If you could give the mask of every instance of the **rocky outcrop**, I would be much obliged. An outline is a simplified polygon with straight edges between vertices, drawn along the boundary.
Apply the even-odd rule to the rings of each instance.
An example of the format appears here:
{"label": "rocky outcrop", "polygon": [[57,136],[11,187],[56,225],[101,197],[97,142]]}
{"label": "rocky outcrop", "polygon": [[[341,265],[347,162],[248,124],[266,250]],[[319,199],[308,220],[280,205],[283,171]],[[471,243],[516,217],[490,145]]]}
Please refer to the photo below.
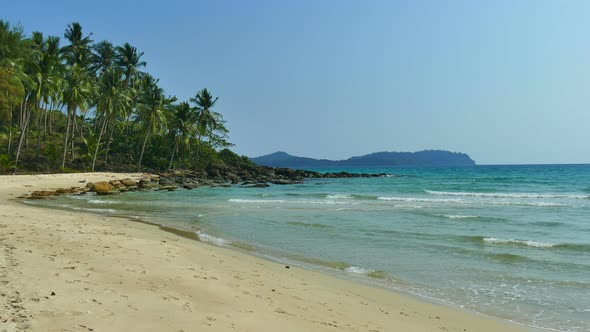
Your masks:
{"label": "rocky outcrop", "polygon": [[242,188],[265,188],[271,185],[290,185],[303,183],[306,178],[323,178],[327,179],[336,178],[371,177],[379,177],[390,176],[386,174],[360,174],[344,172],[332,173],[321,173],[313,171],[284,168],[276,168],[263,166],[231,167],[210,166],[204,171],[173,171],[161,173],[157,175],[145,175],[138,181],[127,178],[92,183],[88,182],[84,187],[77,187],[61,188],[54,191],[50,190],[35,191],[20,198],[35,199],[48,199],[54,196],[64,194],[86,194],[86,192],[94,192],[98,195],[104,195],[137,190],[148,190],[152,189],[166,191],[173,191],[180,187],[186,189],[194,189],[205,186],[220,187],[230,187],[239,183]]}

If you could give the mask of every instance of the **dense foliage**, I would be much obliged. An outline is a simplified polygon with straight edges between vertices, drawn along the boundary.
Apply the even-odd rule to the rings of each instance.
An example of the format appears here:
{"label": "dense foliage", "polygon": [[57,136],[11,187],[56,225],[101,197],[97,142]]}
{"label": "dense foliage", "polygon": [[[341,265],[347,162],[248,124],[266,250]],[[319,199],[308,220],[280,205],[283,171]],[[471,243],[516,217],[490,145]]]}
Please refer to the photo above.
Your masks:
{"label": "dense foliage", "polygon": [[32,171],[43,172],[87,170],[131,170],[202,169],[216,163],[224,164],[224,159],[249,163],[228,150],[216,151],[231,146],[227,139],[227,132],[222,115],[212,110],[218,100],[206,88],[199,91],[188,101],[177,101],[176,97],[168,95],[158,85],[158,80],[143,70],[147,64],[142,59],[143,53],[128,43],[118,47],[107,41],[94,42],[78,23],[71,23],[64,32],[65,46],[59,36],[45,36],[39,31],[26,36],[21,26],[12,26],[7,22],[0,19],[0,172]]}

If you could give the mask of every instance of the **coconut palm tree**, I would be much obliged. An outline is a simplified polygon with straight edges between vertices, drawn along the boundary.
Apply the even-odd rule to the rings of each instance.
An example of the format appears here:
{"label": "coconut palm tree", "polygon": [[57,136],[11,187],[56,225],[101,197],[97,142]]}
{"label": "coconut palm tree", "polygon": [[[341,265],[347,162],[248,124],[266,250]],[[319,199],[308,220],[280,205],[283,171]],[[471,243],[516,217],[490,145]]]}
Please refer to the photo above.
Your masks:
{"label": "coconut palm tree", "polygon": [[196,105],[198,113],[197,123],[198,135],[198,143],[200,142],[202,137],[207,135],[211,131],[215,130],[218,124],[217,118],[218,113],[213,112],[211,109],[214,106],[218,99],[218,97],[213,97],[209,91],[205,88],[197,92],[194,98],[190,98],[190,101]]}
{"label": "coconut palm tree", "polygon": [[102,41],[92,46],[93,53],[92,54],[92,63],[90,67],[91,71],[95,72],[100,75],[105,72],[115,64],[115,60],[117,56],[116,50],[112,43],[107,41]]}
{"label": "coconut palm tree", "polygon": [[166,125],[166,113],[169,107],[176,99],[175,97],[165,97],[163,90],[156,84],[159,82],[148,74],[145,78],[138,105],[138,115],[137,120],[141,129],[141,133],[145,136],[143,142],[138,163],[138,172],[141,168],[141,165],[146,145],[150,136],[151,135],[164,129]]}
{"label": "coconut palm tree", "polygon": [[190,106],[188,102],[181,102],[180,104],[174,107],[171,116],[169,128],[174,140],[174,146],[172,150],[170,161],[168,169],[172,169],[173,162],[176,154],[178,153],[179,145],[181,142],[184,146],[188,145],[189,139],[195,131],[195,127],[197,116],[195,109]]}
{"label": "coconut palm tree", "polygon": [[72,159],[73,157],[73,152],[75,123],[77,114],[76,110],[78,106],[83,112],[88,109],[89,102],[92,95],[93,86],[92,85],[86,69],[76,64],[67,69],[65,80],[66,82],[65,86],[64,99],[67,106],[67,118],[66,133],[64,137],[64,149],[62,161],[62,168],[64,168],[68,147],[68,139],[70,135],[70,129],[72,129]]}
{"label": "coconut palm tree", "polygon": [[109,122],[114,122],[118,114],[121,114],[124,110],[128,108],[131,101],[127,89],[124,88],[122,78],[122,73],[119,69],[109,68],[104,73],[99,79],[98,92],[98,96],[96,108],[96,114],[95,121],[102,120],[102,125],[100,129],[98,138],[94,153],[92,165],[92,171],[94,171],[100,144],[106,127]]}
{"label": "coconut palm tree", "polygon": [[146,62],[141,60],[142,55],[143,57],[144,52],[138,52],[137,48],[133,47],[128,43],[126,43],[122,46],[116,47],[116,55],[115,63],[124,70],[125,77],[124,86],[128,88],[133,86],[134,81],[138,78],[139,69],[146,66]]}
{"label": "coconut palm tree", "polygon": [[[67,105],[67,125],[66,134],[64,140],[64,152],[62,162],[62,168],[65,167],[65,162],[68,146],[68,141],[70,133],[70,126],[71,124],[72,146],[72,159],[74,156],[74,139],[77,126],[77,110],[79,106],[87,106],[91,88],[91,84],[88,70],[91,63],[91,56],[90,45],[93,41],[89,38],[92,34],[84,37],[81,26],[78,22],[74,22],[67,27],[64,37],[71,43],[61,49],[68,68],[66,78],[68,84],[66,86],[65,98]],[[80,107],[82,115],[88,107]]]}

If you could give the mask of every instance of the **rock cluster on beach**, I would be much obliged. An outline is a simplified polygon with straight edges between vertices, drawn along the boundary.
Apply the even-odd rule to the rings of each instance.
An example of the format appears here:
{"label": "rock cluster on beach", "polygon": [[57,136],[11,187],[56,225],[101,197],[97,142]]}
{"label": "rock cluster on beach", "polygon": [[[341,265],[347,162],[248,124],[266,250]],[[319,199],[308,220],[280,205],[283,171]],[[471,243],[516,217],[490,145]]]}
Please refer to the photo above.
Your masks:
{"label": "rock cluster on beach", "polygon": [[165,190],[172,191],[180,187],[186,189],[194,189],[205,186],[213,186],[228,187],[232,185],[239,185],[244,188],[263,188],[272,185],[285,185],[302,183],[307,178],[335,178],[384,177],[389,175],[384,173],[374,174],[363,174],[343,172],[333,173],[322,173],[313,171],[284,168],[277,168],[261,166],[255,166],[250,168],[216,167],[210,167],[203,171],[171,171],[158,174],[146,174],[137,181],[127,178],[107,181],[89,182],[83,187],[76,187],[62,188],[55,190],[48,190],[34,191],[29,195],[21,197],[29,199],[45,199],[64,194],[73,194],[82,195],[88,192],[94,192],[98,195],[107,195],[119,192],[142,190]]}

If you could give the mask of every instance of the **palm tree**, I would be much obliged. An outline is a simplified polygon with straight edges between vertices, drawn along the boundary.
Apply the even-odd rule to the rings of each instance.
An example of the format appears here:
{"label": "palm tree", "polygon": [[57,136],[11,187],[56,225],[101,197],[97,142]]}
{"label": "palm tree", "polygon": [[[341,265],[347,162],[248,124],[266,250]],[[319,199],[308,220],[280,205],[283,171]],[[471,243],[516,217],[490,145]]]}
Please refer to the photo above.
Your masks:
{"label": "palm tree", "polygon": [[166,114],[167,108],[171,103],[175,101],[175,98],[166,98],[162,89],[156,84],[159,82],[148,74],[145,79],[142,93],[138,105],[138,121],[144,138],[138,163],[138,172],[141,168],[141,165],[146,145],[150,135],[162,130],[166,125]]}
{"label": "palm tree", "polygon": [[62,50],[66,63],[71,66],[77,64],[83,67],[88,66],[90,63],[92,55],[90,49],[90,45],[92,41],[90,37],[92,33],[85,37],[83,36],[82,27],[78,22],[74,22],[68,26],[63,36],[71,43],[62,49]]}
{"label": "palm tree", "polygon": [[195,109],[190,106],[188,102],[181,102],[180,104],[174,107],[171,116],[169,128],[174,140],[174,146],[172,150],[170,161],[168,169],[172,169],[174,158],[178,151],[180,141],[183,145],[187,145],[190,137],[193,133],[195,128],[194,127],[197,118]]}
{"label": "palm tree", "polygon": [[42,33],[34,31],[32,40],[37,54],[33,68],[33,72],[31,76],[35,83],[34,101],[36,102],[37,118],[36,123],[37,129],[36,158],[39,159],[40,148],[41,126],[44,121],[46,129],[46,120],[49,101],[51,96],[58,85],[58,81],[61,75],[61,64],[59,56],[59,37],[51,36],[44,38]]}
{"label": "palm tree", "polygon": [[124,70],[125,76],[124,86],[128,88],[132,86],[139,72],[139,68],[147,66],[145,61],[141,61],[141,57],[143,56],[144,52],[138,52],[136,48],[127,43],[122,46],[116,47],[117,56],[115,60],[115,63]]}
{"label": "palm tree", "polygon": [[92,58],[91,71],[96,72],[102,74],[114,65],[117,55],[116,50],[112,43],[106,41],[102,41],[92,46],[93,53]]}
{"label": "palm tree", "polygon": [[88,103],[91,96],[93,87],[88,77],[86,69],[78,65],[74,65],[68,69],[65,79],[66,81],[66,89],[64,95],[64,99],[67,106],[67,118],[66,133],[64,137],[64,149],[62,161],[62,168],[65,168],[65,162],[68,146],[68,140],[70,132],[70,127],[72,127],[72,158],[73,156],[74,135],[76,116],[76,108],[79,107],[83,112],[88,109]]}
{"label": "palm tree", "polygon": [[128,43],[126,43],[122,46],[118,46],[116,49],[117,56],[114,63],[124,71],[125,75],[124,87],[131,90],[132,100],[132,106],[127,110],[126,119],[126,132],[129,133],[129,126],[134,106],[135,99],[136,93],[135,95],[136,90],[140,88],[142,72],[139,69],[146,66],[146,62],[141,60],[144,52],[138,52],[137,48],[132,46]]}
{"label": "palm tree", "polygon": [[[81,26],[78,22],[74,22],[67,27],[64,37],[71,43],[62,49],[62,53],[68,67],[68,75],[65,76],[68,82],[65,94],[67,106],[67,125],[66,134],[64,140],[64,152],[62,162],[62,168],[65,167],[65,162],[68,146],[68,141],[70,133],[70,124],[72,127],[72,157],[73,159],[74,147],[73,139],[75,136],[75,132],[77,125],[76,119],[78,106],[86,106],[91,88],[89,79],[88,66],[89,68],[91,58],[90,45],[92,41],[90,38],[91,34],[85,37],[83,35]],[[83,115],[87,107],[81,107]]]}
{"label": "palm tree", "polygon": [[213,97],[207,89],[203,89],[197,93],[195,97],[190,99],[190,101],[196,104],[198,112],[197,125],[198,136],[197,137],[197,144],[202,143],[203,136],[207,138],[207,144],[214,148],[233,146],[227,140],[227,133],[229,132],[225,126],[225,122],[221,114],[213,111],[210,109],[216,104],[218,97]]}
{"label": "palm tree", "polygon": [[98,95],[95,122],[102,118],[102,125],[99,134],[98,139],[94,153],[92,165],[92,171],[94,171],[97,157],[101,140],[107,125],[114,118],[128,107],[131,100],[126,90],[123,86],[122,76],[122,72],[116,69],[110,68],[99,79]]}

